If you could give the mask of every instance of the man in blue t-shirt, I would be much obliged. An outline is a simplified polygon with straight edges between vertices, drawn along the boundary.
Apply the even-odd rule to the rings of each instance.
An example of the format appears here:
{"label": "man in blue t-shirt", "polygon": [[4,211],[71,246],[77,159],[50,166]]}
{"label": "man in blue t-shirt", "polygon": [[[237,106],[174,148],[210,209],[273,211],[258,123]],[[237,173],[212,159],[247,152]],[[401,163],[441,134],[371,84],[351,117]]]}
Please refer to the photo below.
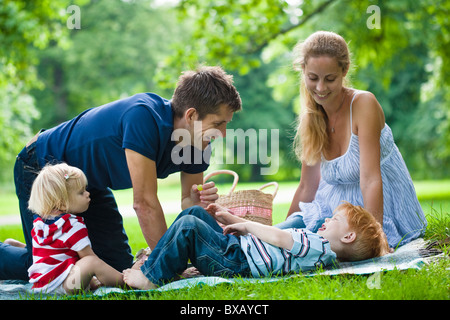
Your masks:
{"label": "man in blue t-shirt", "polygon": [[87,176],[91,202],[89,210],[82,214],[85,220],[94,252],[103,260],[120,271],[131,266],[133,258],[118,208],[111,190],[133,188],[134,206],[144,238],[150,248],[154,248],[161,237],[167,229],[163,211],[157,196],[157,178],[165,178],[171,173],[180,172],[182,193],[181,204],[182,210],[197,204],[205,207],[218,198],[217,189],[212,182],[205,184],[200,192],[196,186],[203,183],[203,172],[208,168],[210,151],[208,147],[212,138],[225,135],[227,123],[231,121],[233,114],[241,109],[241,98],[233,85],[232,78],[219,67],[201,67],[195,71],[189,71],[182,73],[171,101],[152,93],[142,93],[87,110],[76,117],[53,128],[39,132],[18,155],[14,171],[16,190],[19,200],[22,222],[27,247],[23,249],[0,243],[0,279],[27,279],[27,269],[31,263],[31,240],[32,216],[28,209],[28,201],[32,184],[36,175],[44,165],[64,162],[81,169]]}

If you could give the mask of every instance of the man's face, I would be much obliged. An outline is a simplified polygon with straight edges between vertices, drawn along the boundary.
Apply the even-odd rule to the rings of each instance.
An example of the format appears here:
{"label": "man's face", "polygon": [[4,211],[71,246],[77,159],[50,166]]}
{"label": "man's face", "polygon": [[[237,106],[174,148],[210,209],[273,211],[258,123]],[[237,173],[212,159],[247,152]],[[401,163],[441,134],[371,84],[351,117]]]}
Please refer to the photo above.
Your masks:
{"label": "man's face", "polygon": [[[234,113],[226,104],[221,105],[217,114],[209,114],[204,117],[201,121],[197,120],[195,125],[191,126],[191,130],[192,144],[195,146],[202,145],[202,150],[205,150],[208,146],[210,142],[218,137],[226,137],[226,128],[227,124],[231,121]],[[198,120],[198,114],[197,117]]]}

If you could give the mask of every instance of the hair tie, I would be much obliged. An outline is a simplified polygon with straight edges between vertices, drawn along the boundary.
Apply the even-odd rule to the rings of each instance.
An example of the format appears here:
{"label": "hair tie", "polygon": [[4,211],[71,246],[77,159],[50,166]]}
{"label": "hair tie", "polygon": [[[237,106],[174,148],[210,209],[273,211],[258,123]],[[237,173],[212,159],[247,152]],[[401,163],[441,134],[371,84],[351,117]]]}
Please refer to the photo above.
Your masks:
{"label": "hair tie", "polygon": [[69,174],[65,173],[67,174],[64,174],[65,181],[66,180],[70,179],[69,178]]}

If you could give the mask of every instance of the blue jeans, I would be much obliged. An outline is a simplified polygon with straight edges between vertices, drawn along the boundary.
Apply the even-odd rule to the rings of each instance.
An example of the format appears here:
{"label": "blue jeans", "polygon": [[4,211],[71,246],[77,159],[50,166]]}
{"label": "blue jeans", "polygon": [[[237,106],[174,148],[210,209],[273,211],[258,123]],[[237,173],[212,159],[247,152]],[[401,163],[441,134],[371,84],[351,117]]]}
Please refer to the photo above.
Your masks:
{"label": "blue jeans", "polygon": [[24,148],[17,157],[14,169],[14,176],[17,196],[19,200],[19,207],[21,214],[21,218],[22,226],[27,247],[25,248],[19,248],[5,244],[0,242],[0,280],[15,279],[28,280],[28,269],[32,263],[32,245],[31,234],[33,219],[33,215],[28,209],[28,202],[31,190],[31,186],[39,171],[35,149],[35,142],[29,146]]}
{"label": "blue jeans", "polygon": [[[100,258],[120,272],[132,266],[133,258],[123,226],[123,222],[113,195],[110,189],[99,190],[95,189],[89,189],[91,201],[89,208],[85,213],[81,214],[84,218],[93,250]],[[28,201],[30,196],[32,184],[40,170],[36,153],[36,144],[33,143],[21,151],[17,157],[14,169],[14,176],[17,196],[19,200],[19,205],[24,236],[26,243],[26,249],[11,246],[0,242],[0,280],[15,279],[28,280],[28,269],[32,263],[32,243],[31,232],[33,225],[33,214],[28,209]]]}
{"label": "blue jeans", "polygon": [[173,279],[187,268],[188,259],[203,275],[213,275],[230,277],[235,275],[248,276],[252,275],[245,255],[241,248],[239,238],[233,235],[223,235],[223,230],[217,223],[214,218],[207,213],[204,209],[198,206],[194,206],[181,212],[177,218],[160,240],[155,248],[141,269],[145,276],[153,283],[160,286]]}

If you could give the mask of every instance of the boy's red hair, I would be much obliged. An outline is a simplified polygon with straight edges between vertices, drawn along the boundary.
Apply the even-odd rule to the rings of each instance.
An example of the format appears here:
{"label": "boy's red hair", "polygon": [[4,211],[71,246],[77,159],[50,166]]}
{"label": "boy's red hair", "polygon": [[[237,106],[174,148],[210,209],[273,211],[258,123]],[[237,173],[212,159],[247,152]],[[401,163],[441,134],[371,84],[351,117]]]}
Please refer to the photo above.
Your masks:
{"label": "boy's red hair", "polygon": [[386,236],[380,223],[376,221],[373,215],[360,206],[355,206],[348,202],[344,202],[336,208],[336,212],[342,210],[346,215],[350,230],[356,233],[356,239],[353,243],[351,253],[345,260],[354,261],[363,260],[381,256],[389,252],[389,245]]}

